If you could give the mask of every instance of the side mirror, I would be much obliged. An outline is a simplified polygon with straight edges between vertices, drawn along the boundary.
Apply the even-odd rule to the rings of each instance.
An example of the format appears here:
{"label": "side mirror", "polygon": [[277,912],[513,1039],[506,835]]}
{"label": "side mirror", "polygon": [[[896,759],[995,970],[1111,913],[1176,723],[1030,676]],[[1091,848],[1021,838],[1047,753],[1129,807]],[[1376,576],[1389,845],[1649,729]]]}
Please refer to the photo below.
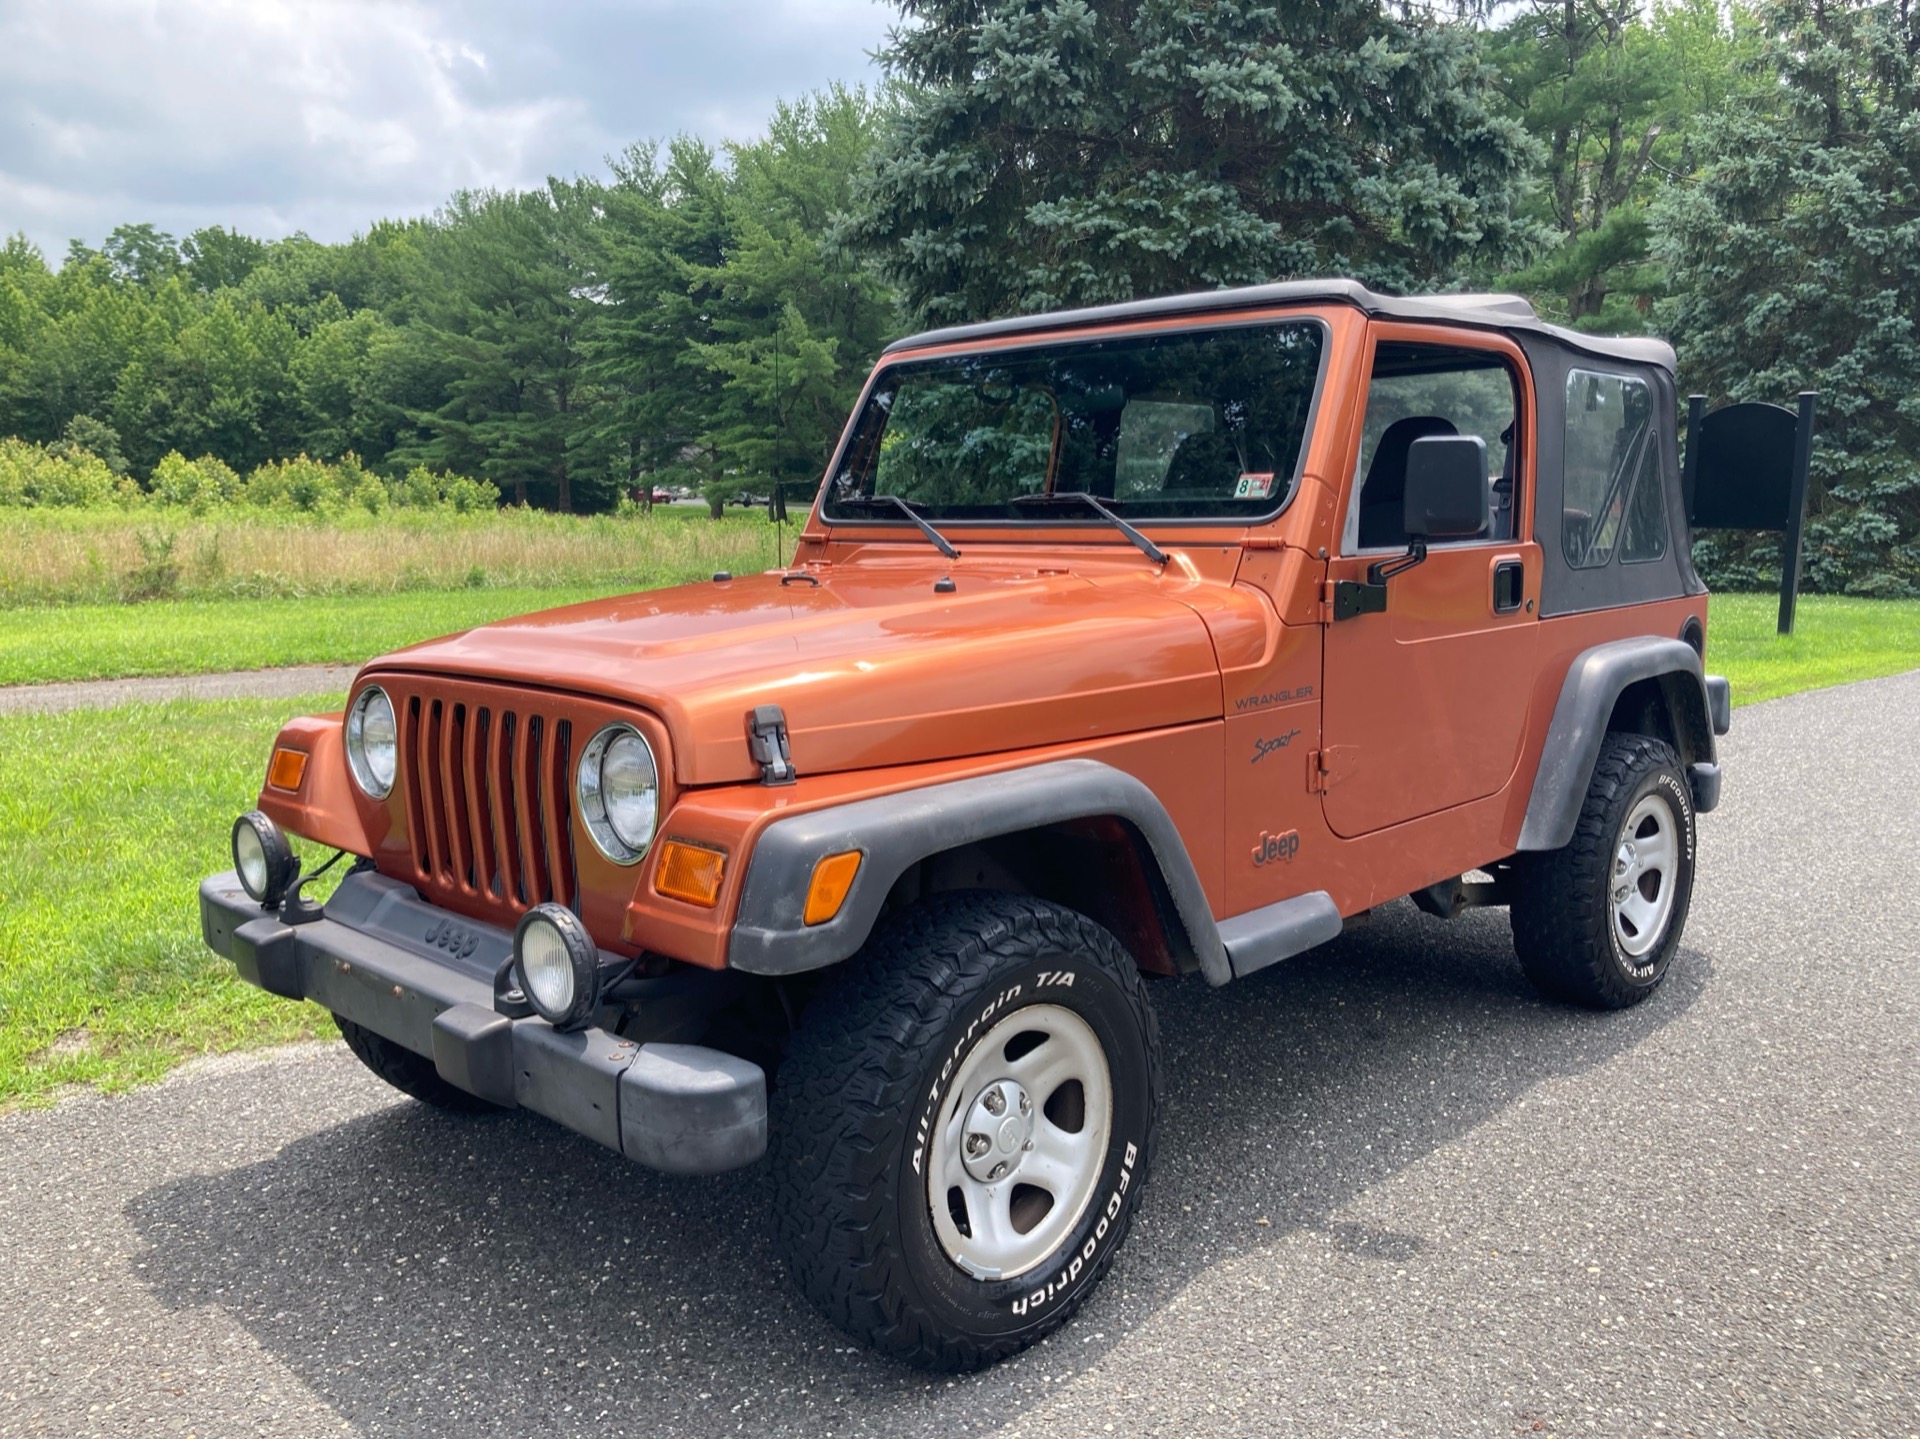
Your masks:
{"label": "side mirror", "polygon": [[1412,441],[1409,452],[1404,497],[1404,529],[1413,540],[1472,538],[1489,528],[1491,520],[1486,444],[1480,436],[1429,436]]}
{"label": "side mirror", "polygon": [[1485,441],[1479,436],[1420,437],[1410,444],[1405,477],[1403,520],[1409,543],[1406,554],[1369,564],[1365,581],[1336,580],[1332,616],[1337,621],[1387,610],[1387,580],[1425,562],[1430,540],[1471,538],[1491,529],[1491,503]]}

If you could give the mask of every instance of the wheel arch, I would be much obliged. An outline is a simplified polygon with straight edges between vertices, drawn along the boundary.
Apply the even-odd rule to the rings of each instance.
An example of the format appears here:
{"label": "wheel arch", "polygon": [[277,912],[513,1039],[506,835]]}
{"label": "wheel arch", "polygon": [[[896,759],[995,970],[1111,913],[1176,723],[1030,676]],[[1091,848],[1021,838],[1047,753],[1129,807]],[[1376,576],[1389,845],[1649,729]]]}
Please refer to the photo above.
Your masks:
{"label": "wheel arch", "polygon": [[[1683,639],[1640,637],[1603,643],[1581,652],[1569,666],[1544,743],[1516,850],[1524,852],[1558,850],[1571,839],[1605,735],[1618,732],[1651,734],[1673,745],[1692,779],[1697,800],[1706,792],[1717,795],[1718,769],[1706,678],[1698,652]],[[1696,804],[1704,812],[1711,803]]]}
{"label": "wheel arch", "polygon": [[[839,963],[857,952],[889,905],[945,889],[995,887],[1033,894],[1078,910],[1111,930],[1144,969],[1165,972],[1197,967],[1216,985],[1233,975],[1225,946],[1178,829],[1156,796],[1140,780],[1097,760],[1065,760],[839,805],[778,820],[766,827],[752,851],[727,954],[730,967],[761,974],[791,974]],[[804,924],[804,901],[815,863],[830,854],[857,849],[864,858],[840,913],[824,924]]]}

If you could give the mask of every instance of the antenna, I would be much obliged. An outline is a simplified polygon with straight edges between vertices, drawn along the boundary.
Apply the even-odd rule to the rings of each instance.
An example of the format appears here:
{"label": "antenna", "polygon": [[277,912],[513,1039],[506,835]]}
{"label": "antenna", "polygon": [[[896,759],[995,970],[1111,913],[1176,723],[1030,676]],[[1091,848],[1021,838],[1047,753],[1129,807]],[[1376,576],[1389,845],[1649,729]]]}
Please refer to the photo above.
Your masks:
{"label": "antenna", "polygon": [[776,526],[776,543],[775,568],[786,568],[784,541],[784,524],[786,517],[786,509],[784,501],[784,481],[775,477],[771,484],[768,500],[768,518]]}

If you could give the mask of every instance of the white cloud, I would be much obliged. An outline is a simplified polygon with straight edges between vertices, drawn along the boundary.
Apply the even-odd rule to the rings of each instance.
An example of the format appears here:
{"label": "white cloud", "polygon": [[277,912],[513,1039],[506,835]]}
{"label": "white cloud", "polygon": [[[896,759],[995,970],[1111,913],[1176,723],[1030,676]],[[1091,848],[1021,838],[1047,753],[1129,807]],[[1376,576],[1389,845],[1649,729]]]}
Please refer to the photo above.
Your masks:
{"label": "white cloud", "polygon": [[690,129],[716,142],[754,131],[778,95],[793,96],[836,79],[872,80],[866,53],[880,43],[893,12],[869,0],[589,0],[541,5],[492,0],[8,0],[0,9],[0,233],[23,229],[55,259],[71,236],[97,243],[114,224],[146,220],[178,233],[215,223],[270,237],[296,230],[338,239],[382,216],[425,213],[459,188],[534,184],[550,173],[588,171],[632,140]]}

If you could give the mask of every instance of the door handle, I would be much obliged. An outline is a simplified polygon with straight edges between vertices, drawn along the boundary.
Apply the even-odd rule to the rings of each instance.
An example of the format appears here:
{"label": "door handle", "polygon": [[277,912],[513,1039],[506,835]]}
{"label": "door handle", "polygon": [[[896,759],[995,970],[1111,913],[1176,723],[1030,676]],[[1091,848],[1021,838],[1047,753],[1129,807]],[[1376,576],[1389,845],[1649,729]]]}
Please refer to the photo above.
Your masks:
{"label": "door handle", "polygon": [[1501,559],[1494,564],[1492,578],[1492,607],[1495,614],[1516,612],[1522,606],[1524,591],[1524,565],[1520,559]]}

